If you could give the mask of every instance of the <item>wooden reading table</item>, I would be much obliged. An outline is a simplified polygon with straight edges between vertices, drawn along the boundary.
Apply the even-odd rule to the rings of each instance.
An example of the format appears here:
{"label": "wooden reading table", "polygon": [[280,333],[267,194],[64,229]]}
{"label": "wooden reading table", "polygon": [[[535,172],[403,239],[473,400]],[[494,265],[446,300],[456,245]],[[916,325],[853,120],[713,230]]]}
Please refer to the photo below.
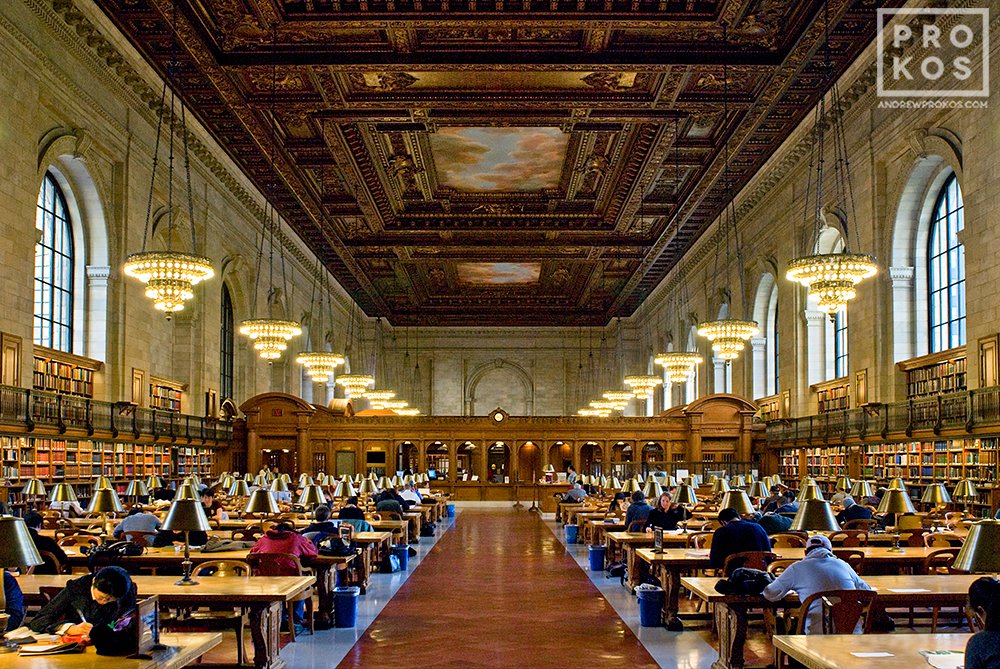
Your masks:
{"label": "wooden reading table", "polygon": [[[958,651],[964,652],[971,634],[948,634],[853,635],[776,635],[771,639],[777,649],[810,669],[912,669],[916,667],[929,667],[925,657],[918,653],[923,650]],[[857,656],[863,653],[890,653],[889,657]]]}
{"label": "wooden reading table", "polygon": [[94,646],[88,646],[83,653],[66,654],[42,656],[23,656],[13,653],[3,655],[2,665],[6,669],[108,669],[112,666],[116,669],[180,669],[191,664],[207,652],[220,644],[222,639],[221,634],[215,633],[181,634],[161,633],[160,640],[165,649],[153,651],[151,659],[132,659],[120,657],[98,655]]}

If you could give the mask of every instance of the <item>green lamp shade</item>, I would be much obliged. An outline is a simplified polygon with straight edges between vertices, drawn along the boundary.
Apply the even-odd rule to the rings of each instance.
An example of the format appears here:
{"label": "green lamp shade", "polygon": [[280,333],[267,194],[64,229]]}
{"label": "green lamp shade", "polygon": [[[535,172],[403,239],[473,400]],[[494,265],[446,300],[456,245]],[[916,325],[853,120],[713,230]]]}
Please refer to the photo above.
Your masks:
{"label": "green lamp shade", "polygon": [[279,513],[279,508],[273,494],[266,490],[262,489],[258,489],[253,491],[244,510],[244,513],[264,514],[275,514]]}
{"label": "green lamp shade", "polygon": [[53,487],[49,498],[50,502],[77,502],[78,498],[71,484],[63,483],[58,483]]}
{"label": "green lamp shade", "polygon": [[953,565],[954,569],[964,572],[977,573],[996,573],[1000,571],[1000,521],[992,519],[972,523],[966,539]]}
{"label": "green lamp shade", "polygon": [[15,568],[41,565],[43,561],[27,528],[22,518],[7,516],[0,516],[0,568]]}
{"label": "green lamp shade", "polygon": [[555,469],[554,465],[550,464],[549,465],[548,464],[544,470],[544,471],[548,473],[554,473]]}
{"label": "green lamp shade", "polygon": [[104,488],[94,492],[90,500],[87,510],[88,513],[120,513],[124,510],[116,492],[110,488]]}
{"label": "green lamp shade", "polygon": [[162,526],[163,530],[174,531],[200,531],[207,532],[211,530],[208,519],[203,506],[199,500],[181,499],[174,501]]}
{"label": "green lamp shade", "polygon": [[829,502],[812,498],[801,503],[790,528],[793,531],[838,531],[842,529],[836,520]]}

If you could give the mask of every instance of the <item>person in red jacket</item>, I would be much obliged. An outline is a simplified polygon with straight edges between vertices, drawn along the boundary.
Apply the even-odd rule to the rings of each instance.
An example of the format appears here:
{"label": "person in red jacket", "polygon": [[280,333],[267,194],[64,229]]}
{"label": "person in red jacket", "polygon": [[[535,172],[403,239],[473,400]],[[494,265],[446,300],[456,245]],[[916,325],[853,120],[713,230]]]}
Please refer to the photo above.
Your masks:
{"label": "person in red jacket", "polygon": [[[279,523],[264,534],[250,550],[250,554],[259,553],[270,553],[289,554],[297,556],[301,561],[318,556],[318,549],[310,540],[295,532],[288,523]],[[295,602],[293,609],[295,630],[296,635],[305,633],[306,629],[304,625],[305,601]],[[293,562],[286,560],[277,560],[277,566],[283,573],[269,573],[269,575],[297,575]]]}

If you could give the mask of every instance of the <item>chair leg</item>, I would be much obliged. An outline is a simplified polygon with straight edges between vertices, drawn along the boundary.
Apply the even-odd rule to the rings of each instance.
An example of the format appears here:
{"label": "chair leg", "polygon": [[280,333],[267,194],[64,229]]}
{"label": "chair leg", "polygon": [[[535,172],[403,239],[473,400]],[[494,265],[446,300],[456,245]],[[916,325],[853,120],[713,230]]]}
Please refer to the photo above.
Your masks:
{"label": "chair leg", "polygon": [[306,599],[306,613],[308,626],[310,630],[311,634],[315,634],[315,620],[313,598],[311,596]]}
{"label": "chair leg", "polygon": [[241,667],[245,662],[245,644],[244,640],[245,626],[245,616],[241,615],[238,625],[236,627],[236,640],[237,662]]}
{"label": "chair leg", "polygon": [[294,602],[287,602],[286,604],[288,624],[288,627],[291,638],[291,642],[296,642],[294,610]]}
{"label": "chair leg", "polygon": [[932,634],[936,632],[937,627],[940,608],[936,606],[932,608],[931,631]]}

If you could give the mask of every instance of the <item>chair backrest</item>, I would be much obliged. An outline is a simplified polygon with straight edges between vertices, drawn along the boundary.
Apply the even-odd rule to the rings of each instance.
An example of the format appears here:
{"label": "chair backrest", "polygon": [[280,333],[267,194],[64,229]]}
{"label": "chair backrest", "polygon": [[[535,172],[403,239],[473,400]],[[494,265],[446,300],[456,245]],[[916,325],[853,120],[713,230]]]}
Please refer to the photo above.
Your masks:
{"label": "chair backrest", "polygon": [[869,590],[832,590],[815,593],[802,602],[798,616],[797,635],[805,632],[806,615],[813,603],[818,600],[822,602],[823,612],[823,624],[821,630],[811,629],[812,634],[853,634],[860,620],[862,623],[862,633],[866,634],[870,632],[872,618],[870,610],[877,597],[877,592]]}
{"label": "chair backrest", "polygon": [[132,541],[142,547],[147,547],[151,545],[156,536],[156,532],[133,530],[122,532],[124,540]]}
{"label": "chair backrest", "polygon": [[626,528],[626,532],[641,532],[646,522],[646,519],[637,519],[630,522]]}
{"label": "chair backrest", "polygon": [[341,519],[339,527],[342,528],[349,526],[353,527],[356,532],[370,532],[374,529],[368,521],[359,519]]}
{"label": "chair backrest", "polygon": [[195,570],[195,576],[214,577],[234,577],[249,578],[251,574],[251,567],[247,562],[234,560],[216,560],[202,563],[197,566]]}
{"label": "chair backrest", "polygon": [[780,575],[783,571],[799,560],[792,558],[779,558],[771,561],[767,566],[766,572],[776,577]]}
{"label": "chair backrest", "polygon": [[688,535],[687,543],[687,547],[698,549],[710,548],[714,534],[713,532],[695,532]]}
{"label": "chair backrest", "polygon": [[900,534],[902,541],[906,543],[906,545],[916,547],[924,547],[924,537],[929,531],[929,529],[923,527],[918,529],[908,530]]}
{"label": "chair backrest", "polygon": [[836,548],[833,552],[836,557],[848,563],[854,570],[858,574],[862,573],[864,563],[865,555],[864,551],[859,549],[846,549]]}
{"label": "chair backrest", "polygon": [[404,520],[401,514],[394,511],[381,511],[380,513],[383,519],[399,521]]}
{"label": "chair backrest", "polygon": [[254,576],[295,576],[302,575],[302,566],[298,556],[286,553],[251,553],[246,557]]}
{"label": "chair backrest", "polygon": [[39,593],[46,603],[47,603],[56,597],[64,588],[57,586],[39,586]]}
{"label": "chair backrest", "polygon": [[852,529],[869,531],[876,527],[878,521],[874,519],[855,519],[847,521],[843,525],[843,529],[848,530]]}
{"label": "chair backrest", "polygon": [[932,552],[924,559],[921,573],[928,574],[946,574],[957,573],[952,569],[952,565],[955,561],[961,549],[956,547],[949,547],[940,549]]}
{"label": "chair backrest", "polygon": [[57,544],[61,547],[70,547],[80,545],[85,545],[96,546],[100,544],[100,539],[94,536],[85,534],[74,534],[76,535],[67,536],[57,540]]}
{"label": "chair backrest", "polygon": [[54,537],[57,541],[60,539],[71,536],[82,534],[80,530],[76,528],[63,528],[57,529],[54,533]]}
{"label": "chair backrest", "polygon": [[921,528],[922,526],[922,518],[914,514],[902,514],[897,517],[896,524],[897,530],[905,530]]}
{"label": "chair backrest", "polygon": [[737,568],[744,568],[757,569],[762,571],[766,570],[769,563],[778,557],[775,553],[762,551],[745,551],[732,554],[727,557],[724,563],[723,570],[724,575],[728,577]]}
{"label": "chair backrest", "polygon": [[769,538],[773,548],[804,548],[806,544],[806,539],[797,534],[789,533],[776,533]]}
{"label": "chair backrest", "polygon": [[832,544],[837,547],[861,547],[867,545],[868,537],[868,532],[861,530],[841,530],[830,534],[829,538]]}
{"label": "chair backrest", "polygon": [[263,536],[263,531],[259,529],[251,529],[246,528],[239,530],[234,530],[231,535],[232,539],[236,541],[255,541]]}
{"label": "chair backrest", "polygon": [[928,533],[923,536],[925,546],[930,547],[940,547],[944,548],[951,547],[960,547],[964,542],[963,537],[952,533]]}
{"label": "chair backrest", "polygon": [[25,573],[33,574],[38,566],[43,566],[47,568],[44,571],[55,574],[61,574],[65,572],[65,567],[54,553],[49,551],[39,550],[39,554],[43,561],[43,565],[33,566]]}

